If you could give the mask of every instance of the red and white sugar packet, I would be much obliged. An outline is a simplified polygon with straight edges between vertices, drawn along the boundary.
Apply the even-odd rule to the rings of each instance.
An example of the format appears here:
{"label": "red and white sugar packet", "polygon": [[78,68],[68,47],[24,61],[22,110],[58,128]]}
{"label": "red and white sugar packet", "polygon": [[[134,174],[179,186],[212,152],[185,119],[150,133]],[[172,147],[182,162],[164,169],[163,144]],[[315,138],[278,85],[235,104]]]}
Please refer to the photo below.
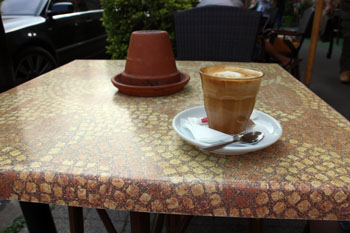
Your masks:
{"label": "red and white sugar packet", "polygon": [[[194,117],[190,117],[186,119],[192,123],[202,125],[206,125],[208,124],[208,120],[207,117],[198,118]],[[255,125],[254,121],[251,119],[248,121],[247,128],[251,127]]]}
{"label": "red and white sugar packet", "polygon": [[190,117],[186,119],[192,123],[197,124],[204,125],[208,124],[208,120],[207,117],[198,118],[194,117]]}

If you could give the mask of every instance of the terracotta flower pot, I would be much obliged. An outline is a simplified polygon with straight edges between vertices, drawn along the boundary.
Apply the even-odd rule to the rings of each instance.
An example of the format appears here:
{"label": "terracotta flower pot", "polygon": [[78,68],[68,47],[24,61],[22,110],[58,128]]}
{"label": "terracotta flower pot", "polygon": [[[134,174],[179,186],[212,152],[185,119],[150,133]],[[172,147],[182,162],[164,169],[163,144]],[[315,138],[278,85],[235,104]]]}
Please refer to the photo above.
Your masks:
{"label": "terracotta flower pot", "polygon": [[177,70],[175,60],[168,33],[165,31],[147,30],[145,31],[134,31],[131,36],[130,40],[125,69],[121,76],[121,82],[128,85],[150,86],[163,85],[175,83],[181,80],[179,71]]}
{"label": "terracotta flower pot", "polygon": [[150,31],[136,31],[132,33],[130,40],[126,64],[123,72],[113,77],[111,81],[122,93],[134,96],[150,96],[154,97],[159,96],[169,95],[179,91],[190,81],[190,76],[177,70],[175,60],[168,33],[165,31],[160,31],[152,30]]}

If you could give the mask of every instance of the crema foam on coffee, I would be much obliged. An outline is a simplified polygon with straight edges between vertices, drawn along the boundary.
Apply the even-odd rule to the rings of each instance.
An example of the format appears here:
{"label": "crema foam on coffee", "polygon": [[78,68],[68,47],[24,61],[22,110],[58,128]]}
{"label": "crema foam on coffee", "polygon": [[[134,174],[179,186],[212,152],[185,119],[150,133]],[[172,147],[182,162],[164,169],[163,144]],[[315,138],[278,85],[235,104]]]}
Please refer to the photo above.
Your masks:
{"label": "crema foam on coffee", "polygon": [[218,71],[220,72],[215,72],[210,75],[217,77],[228,78],[233,79],[246,77],[242,74],[237,72],[231,71]]}
{"label": "crema foam on coffee", "polygon": [[233,79],[242,79],[253,78],[261,76],[263,74],[260,72],[248,69],[236,67],[224,67],[221,69],[214,69],[208,72],[209,75],[220,78]]}

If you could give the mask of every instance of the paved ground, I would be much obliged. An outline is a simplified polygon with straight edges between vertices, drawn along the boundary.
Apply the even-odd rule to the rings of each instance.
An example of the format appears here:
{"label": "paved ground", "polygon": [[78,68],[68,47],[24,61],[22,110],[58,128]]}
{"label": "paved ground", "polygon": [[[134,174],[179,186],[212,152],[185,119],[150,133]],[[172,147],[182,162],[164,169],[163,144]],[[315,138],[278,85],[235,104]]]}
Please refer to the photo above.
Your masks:
{"label": "paved ground", "polygon": [[[334,51],[330,60],[326,57],[328,49],[328,44],[324,44],[320,43],[317,50],[316,55],[312,78],[311,82],[310,89],[314,92],[324,100],[336,110],[346,117],[348,119],[350,119],[350,84],[343,84],[339,82],[339,62],[341,46],[335,44]],[[300,57],[304,58],[301,65],[301,69],[302,77],[304,77],[305,70],[308,51],[308,41],[306,41],[303,46],[300,52]]]}
{"label": "paved ground", "polygon": [[2,232],[7,226],[11,225],[14,219],[21,216],[20,208],[19,207],[18,202],[12,201],[11,201],[4,200],[0,201],[0,232]]}
{"label": "paved ground", "polygon": [[[350,85],[346,85],[339,83],[338,79],[339,63],[339,49],[336,47],[331,60],[326,58],[327,47],[319,46],[317,51],[314,71],[310,88],[312,90],[347,118],[350,118],[350,108],[348,102],[350,99]],[[186,233],[232,233],[236,232],[245,233],[249,233],[249,220],[245,219],[213,218],[215,217],[195,217],[192,221]],[[305,221],[280,220],[266,220],[264,223],[264,232],[275,233],[279,232],[290,233],[302,233],[306,223]],[[11,201],[0,201],[0,232],[2,233],[5,228],[11,225],[14,219],[22,215],[17,202]],[[84,225],[86,233],[102,233],[106,232],[103,225],[94,209],[84,209],[84,213],[85,221]],[[58,232],[63,233],[69,232],[68,217],[67,207],[61,206],[55,206],[52,212]],[[128,213],[119,211],[107,211],[119,233],[130,232],[130,223]],[[301,66],[301,73],[303,74],[305,69],[306,57],[308,50],[308,43],[306,40],[300,54],[304,59]],[[26,228],[23,228],[19,233],[27,233]]]}

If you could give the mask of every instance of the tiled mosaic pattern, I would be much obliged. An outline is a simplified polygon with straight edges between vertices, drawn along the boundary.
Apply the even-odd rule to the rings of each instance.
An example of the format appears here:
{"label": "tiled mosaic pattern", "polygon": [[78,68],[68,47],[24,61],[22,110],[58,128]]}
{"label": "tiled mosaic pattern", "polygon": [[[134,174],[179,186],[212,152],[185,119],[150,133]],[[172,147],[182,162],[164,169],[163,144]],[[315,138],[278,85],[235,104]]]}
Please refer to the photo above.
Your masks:
{"label": "tiled mosaic pattern", "polygon": [[273,145],[263,150],[249,154],[232,156],[203,153],[178,137],[172,127],[172,120],[177,113],[191,107],[203,105],[201,86],[198,69],[214,62],[178,62],[178,69],[190,75],[191,81],[182,91],[170,96],[153,98],[131,97],[118,92],[109,79],[123,70],[125,61],[83,61],[79,60],[67,65],[0,95],[0,198],[26,201],[78,206],[140,211],[240,217],[282,218],[295,219],[350,219],[350,123],[276,64],[239,64],[264,71],[265,75],[255,108],[271,115],[281,123],[284,131],[281,139]]}

